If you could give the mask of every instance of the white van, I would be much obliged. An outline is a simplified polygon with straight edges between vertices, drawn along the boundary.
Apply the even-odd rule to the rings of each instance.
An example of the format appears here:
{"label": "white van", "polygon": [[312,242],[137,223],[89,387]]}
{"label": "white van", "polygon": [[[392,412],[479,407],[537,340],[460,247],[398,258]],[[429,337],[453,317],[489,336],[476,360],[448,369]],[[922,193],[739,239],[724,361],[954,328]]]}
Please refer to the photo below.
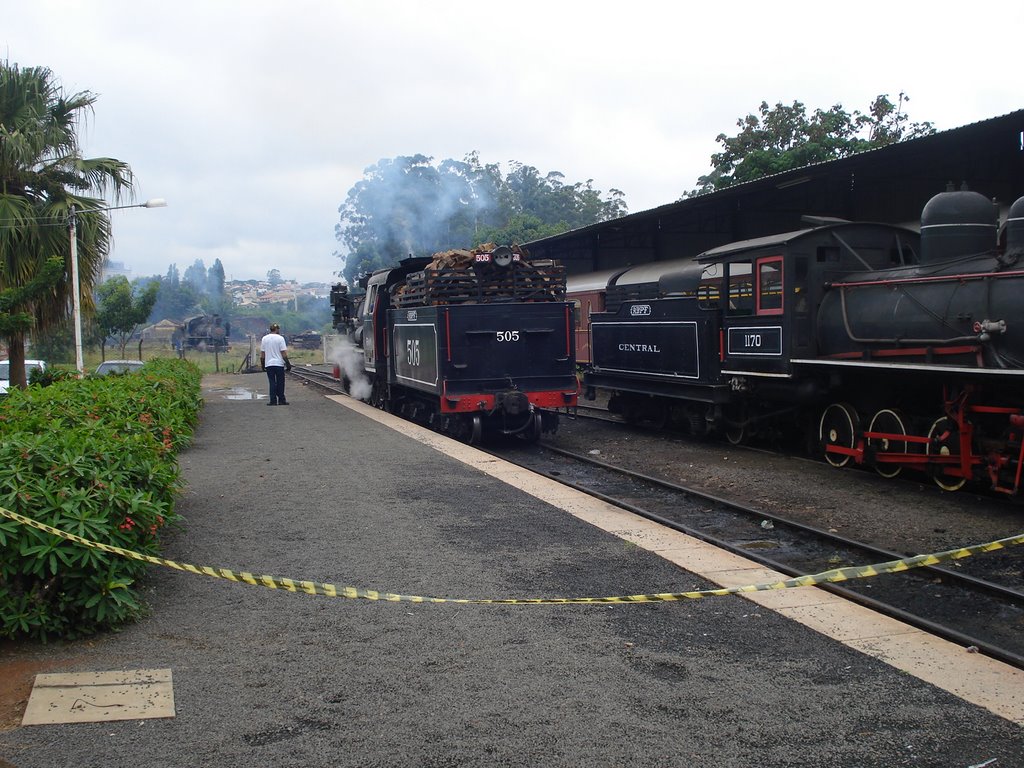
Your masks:
{"label": "white van", "polygon": [[[0,395],[6,394],[10,385],[10,364],[8,360],[0,361]],[[26,381],[30,381],[31,377],[31,370],[36,369],[42,371],[46,371],[46,363],[42,360],[25,360],[25,369]]]}

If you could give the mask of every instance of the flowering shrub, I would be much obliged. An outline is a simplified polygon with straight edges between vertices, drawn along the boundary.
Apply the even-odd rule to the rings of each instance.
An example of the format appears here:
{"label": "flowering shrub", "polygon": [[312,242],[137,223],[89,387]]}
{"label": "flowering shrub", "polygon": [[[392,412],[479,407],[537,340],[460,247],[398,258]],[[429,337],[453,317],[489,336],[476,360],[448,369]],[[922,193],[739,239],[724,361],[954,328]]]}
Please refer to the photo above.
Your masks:
{"label": "flowering shrub", "polygon": [[[202,403],[198,368],[183,360],[161,360],[148,363],[137,374],[55,382],[52,386],[11,392],[0,405],[0,507],[78,535],[145,554],[159,556],[161,529],[181,522],[173,507],[180,485],[176,454],[190,442]],[[147,566],[143,563],[85,547],[5,518],[0,520],[0,637],[73,638],[113,627],[142,615],[145,608],[136,587]]]}

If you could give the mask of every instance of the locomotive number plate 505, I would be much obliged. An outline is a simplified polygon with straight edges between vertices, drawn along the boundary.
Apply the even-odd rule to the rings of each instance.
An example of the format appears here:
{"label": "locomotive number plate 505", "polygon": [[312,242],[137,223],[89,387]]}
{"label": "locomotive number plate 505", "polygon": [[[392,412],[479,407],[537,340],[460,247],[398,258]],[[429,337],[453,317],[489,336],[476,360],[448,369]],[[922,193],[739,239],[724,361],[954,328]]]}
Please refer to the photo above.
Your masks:
{"label": "locomotive number plate 505", "polygon": [[395,323],[393,330],[392,348],[396,378],[411,386],[422,385],[433,387],[437,385],[438,377],[438,360],[437,356],[438,344],[436,328],[432,323]]}

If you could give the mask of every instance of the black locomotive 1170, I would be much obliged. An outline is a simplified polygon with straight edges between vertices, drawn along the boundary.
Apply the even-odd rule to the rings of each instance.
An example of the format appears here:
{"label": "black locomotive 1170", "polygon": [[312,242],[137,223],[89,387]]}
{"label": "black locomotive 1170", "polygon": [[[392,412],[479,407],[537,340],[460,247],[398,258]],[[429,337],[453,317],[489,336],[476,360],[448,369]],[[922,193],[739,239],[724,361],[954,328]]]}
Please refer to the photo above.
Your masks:
{"label": "black locomotive 1170", "polygon": [[940,487],[953,491],[969,480],[981,481],[1001,493],[1019,493],[1024,456],[1024,197],[1013,204],[1001,231],[995,203],[974,192],[952,191],[936,195],[923,210],[920,233],[900,226],[818,219],[802,230],[721,246],[692,259],[643,265],[618,272],[606,284],[605,309],[590,316],[590,364],[583,380],[590,398],[598,388],[609,392],[609,407],[633,420],[680,421],[695,434],[718,432],[736,444],[759,432],[798,426],[832,465],[864,464],[891,478],[906,468],[928,472]]}
{"label": "black locomotive 1170", "polygon": [[[565,299],[566,280],[564,268],[553,262],[529,262],[519,248],[486,246],[470,251],[452,251],[429,258],[409,258],[395,267],[377,271],[364,280],[364,294],[353,298],[342,284],[332,290],[335,328],[345,333],[357,352],[356,370],[339,363],[335,374],[346,379],[351,393],[375,405],[476,444],[487,432],[521,436],[529,442],[558,427],[557,409],[576,406],[578,388],[575,367],[571,305]],[[365,393],[356,391],[365,378]]]}

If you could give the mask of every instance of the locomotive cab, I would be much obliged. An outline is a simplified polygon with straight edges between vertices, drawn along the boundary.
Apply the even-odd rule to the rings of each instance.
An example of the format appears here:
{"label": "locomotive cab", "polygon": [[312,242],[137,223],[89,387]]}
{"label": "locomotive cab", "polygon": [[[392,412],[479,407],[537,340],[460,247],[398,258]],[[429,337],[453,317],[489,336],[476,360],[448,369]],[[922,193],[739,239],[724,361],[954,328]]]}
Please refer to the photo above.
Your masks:
{"label": "locomotive cab", "polygon": [[392,305],[392,291],[408,274],[424,267],[430,260],[426,258],[411,257],[401,261],[397,267],[376,271],[368,278],[359,316],[364,365],[367,372],[385,371],[387,364],[387,311]]}
{"label": "locomotive cab", "polygon": [[820,352],[815,320],[829,284],[847,274],[909,265],[916,262],[917,233],[897,226],[841,222],[722,246],[699,255],[697,260],[706,267],[702,281],[704,307],[720,312],[722,331],[721,350],[722,376],[792,377],[794,359],[814,357]]}

